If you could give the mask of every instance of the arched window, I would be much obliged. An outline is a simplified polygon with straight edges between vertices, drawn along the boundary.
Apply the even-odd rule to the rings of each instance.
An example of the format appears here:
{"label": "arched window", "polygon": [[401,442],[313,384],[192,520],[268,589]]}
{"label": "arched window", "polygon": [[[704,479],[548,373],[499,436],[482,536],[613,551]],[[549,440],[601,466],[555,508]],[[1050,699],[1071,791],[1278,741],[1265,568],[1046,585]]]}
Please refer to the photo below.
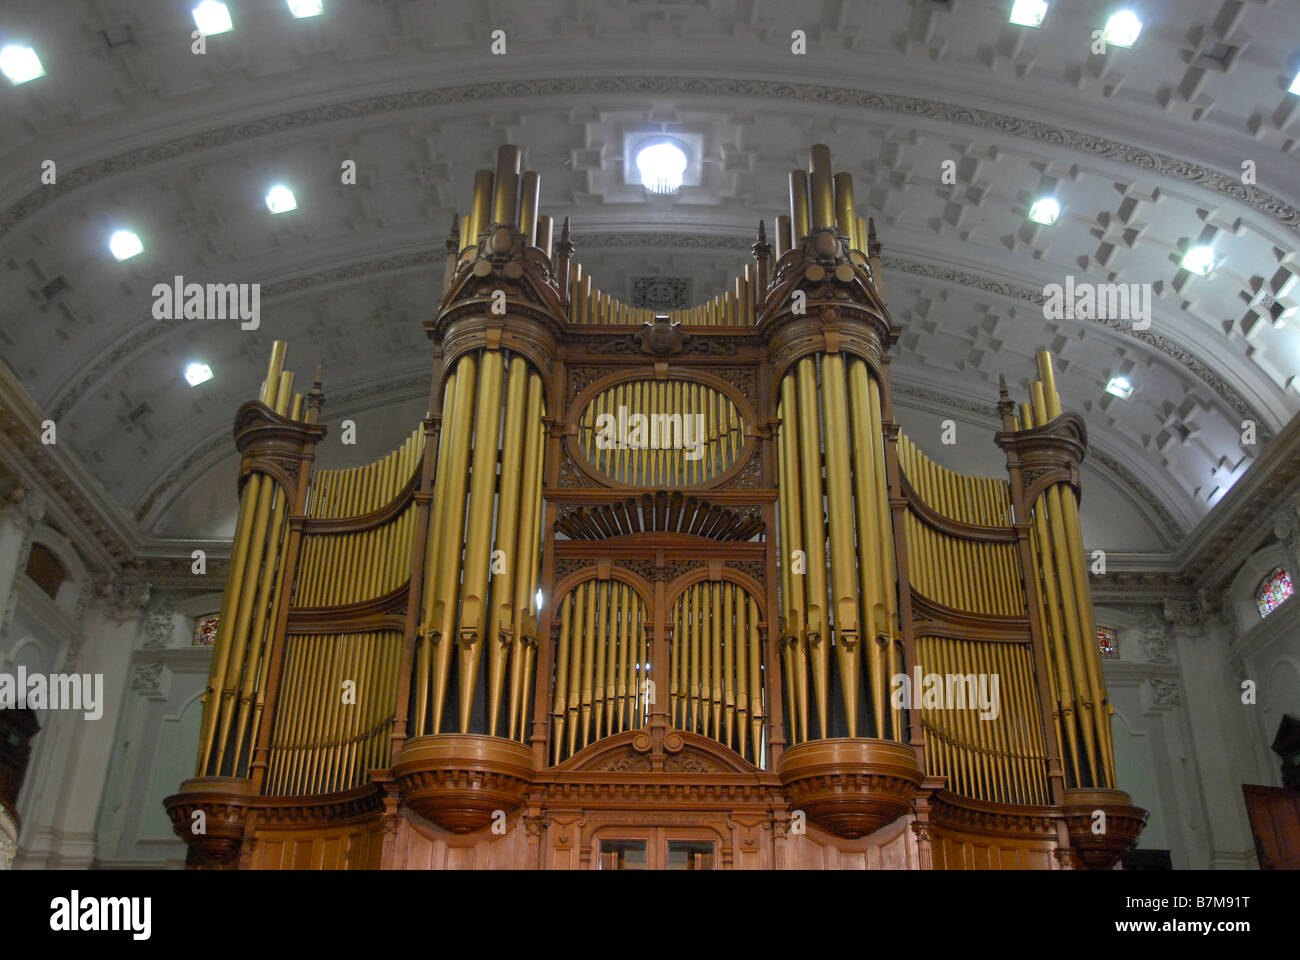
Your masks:
{"label": "arched window", "polygon": [[1285,569],[1281,567],[1276,567],[1264,577],[1256,591],[1255,597],[1261,619],[1267,616],[1293,594],[1293,585],[1290,577]]}

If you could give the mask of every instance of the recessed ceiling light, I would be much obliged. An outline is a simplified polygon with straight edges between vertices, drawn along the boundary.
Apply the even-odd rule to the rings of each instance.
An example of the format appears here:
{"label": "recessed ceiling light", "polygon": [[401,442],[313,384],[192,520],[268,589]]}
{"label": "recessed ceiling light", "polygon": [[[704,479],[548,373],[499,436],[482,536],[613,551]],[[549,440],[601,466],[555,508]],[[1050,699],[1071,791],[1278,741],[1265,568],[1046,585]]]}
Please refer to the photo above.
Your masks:
{"label": "recessed ceiling light", "polygon": [[1182,258],[1181,267],[1190,272],[1203,276],[1207,276],[1215,265],[1215,258],[1213,249],[1205,245],[1199,245],[1189,249]]}
{"label": "recessed ceiling light", "polygon": [[1053,197],[1042,197],[1033,203],[1027,217],[1034,222],[1047,225],[1055,223],[1060,213],[1060,205]]}
{"label": "recessed ceiling light", "polygon": [[226,4],[213,0],[204,0],[192,9],[192,16],[197,27],[202,34],[210,36],[230,31],[234,27]]}
{"label": "recessed ceiling light", "polygon": [[1048,8],[1048,0],[1014,0],[1010,16],[1010,22],[1014,24],[1032,27],[1041,26]]}
{"label": "recessed ceiling light", "polygon": [[637,152],[635,162],[645,188],[653,193],[665,194],[674,192],[682,186],[683,175],[687,165],[687,159],[683,150],[674,143],[660,140],[643,146]]}
{"label": "recessed ceiling light", "polygon": [[30,47],[14,44],[0,48],[0,69],[13,85],[18,85],[43,76],[45,71],[35,51]]}
{"label": "recessed ceiling light", "polygon": [[289,9],[295,18],[303,18],[317,16],[323,12],[323,4],[322,0],[287,0]]}
{"label": "recessed ceiling light", "polygon": [[1133,391],[1132,385],[1128,379],[1122,376],[1118,376],[1110,379],[1105,388],[1106,392],[1119,398],[1124,399],[1128,399],[1131,395]]}
{"label": "recessed ceiling light", "polygon": [[1132,10],[1121,10],[1111,16],[1107,22],[1104,33],[1104,37],[1107,43],[1123,47],[1131,47],[1138,37],[1143,26],[1141,21]]}
{"label": "recessed ceiling light", "polygon": [[1300,95],[1300,72],[1298,72],[1287,91],[1293,94]]}
{"label": "recessed ceiling light", "polygon": [[112,234],[109,241],[110,250],[118,261],[123,261],[137,255],[143,251],[143,244],[135,233],[125,230],[119,230]]}
{"label": "recessed ceiling light", "polygon": [[191,386],[196,386],[213,378],[213,375],[210,367],[206,364],[194,362],[189,364],[184,371],[184,376],[186,380]]}
{"label": "recessed ceiling light", "polygon": [[271,188],[266,195],[265,200],[269,210],[276,214],[295,210],[297,206],[295,197],[290,189],[282,185],[276,185]]}

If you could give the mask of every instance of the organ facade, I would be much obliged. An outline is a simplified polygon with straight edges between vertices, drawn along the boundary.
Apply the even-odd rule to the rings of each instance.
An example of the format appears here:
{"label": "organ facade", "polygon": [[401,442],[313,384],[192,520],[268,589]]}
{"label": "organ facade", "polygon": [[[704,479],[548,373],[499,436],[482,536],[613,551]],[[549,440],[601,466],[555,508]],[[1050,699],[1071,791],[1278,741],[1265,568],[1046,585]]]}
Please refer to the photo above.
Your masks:
{"label": "organ facade", "polygon": [[425,324],[434,349],[429,413],[387,457],[356,469],[314,470],[315,449],[326,439],[321,378],[300,394],[277,342],[260,398],[239,409],[234,429],[242,460],[238,521],[193,777],[165,802],[194,867],[253,868],[1111,868],[1134,844],[1147,816],[1118,787],[1078,513],[1079,471],[1088,441],[1081,417],[1063,410],[1047,353],[1022,404],[1001,389],[1003,476],[974,478],[941,467],[895,424],[889,366],[900,332],[885,304],[875,227],[857,214],[850,175],[833,173],[827,148],[812,146],[809,169],[791,172],[789,214],[759,228],[752,260],[723,295],[663,316],[605,295],[577,261],[568,226],[539,213],[539,183],[510,145],[475,179],[471,204],[448,238],[442,301]]}

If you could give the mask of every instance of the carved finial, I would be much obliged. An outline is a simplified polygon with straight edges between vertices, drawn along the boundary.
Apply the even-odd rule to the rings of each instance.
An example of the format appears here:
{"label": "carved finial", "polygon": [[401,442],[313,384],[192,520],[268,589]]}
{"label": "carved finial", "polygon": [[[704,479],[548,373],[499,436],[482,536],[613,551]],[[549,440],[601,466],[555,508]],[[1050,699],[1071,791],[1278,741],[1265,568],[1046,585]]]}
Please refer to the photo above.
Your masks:
{"label": "carved finial", "polygon": [[564,219],[561,235],[561,239],[565,241],[570,241],[570,221],[568,216],[566,215]]}
{"label": "carved finial", "polygon": [[323,365],[319,362],[315,368],[312,388],[307,397],[308,422],[317,422],[317,416],[324,403],[323,384]]}
{"label": "carved finial", "polygon": [[[555,251],[557,259],[566,261],[570,259],[574,253],[575,247],[571,240],[569,216],[565,216],[560,235],[560,239],[555,245]],[[562,284],[568,281],[561,280]]]}
{"label": "carved finial", "polygon": [[1004,430],[1010,431],[1015,429],[1015,405],[1009,396],[1008,388],[1005,375],[999,373],[999,399],[997,405],[997,411],[1003,420]]}
{"label": "carved finial", "polygon": [[763,220],[760,219],[758,229],[758,243],[765,243],[766,239],[765,224]]}
{"label": "carved finial", "polygon": [[874,218],[868,218],[868,248],[867,252],[870,257],[879,257],[882,251],[882,245],[878,242],[874,222]]}

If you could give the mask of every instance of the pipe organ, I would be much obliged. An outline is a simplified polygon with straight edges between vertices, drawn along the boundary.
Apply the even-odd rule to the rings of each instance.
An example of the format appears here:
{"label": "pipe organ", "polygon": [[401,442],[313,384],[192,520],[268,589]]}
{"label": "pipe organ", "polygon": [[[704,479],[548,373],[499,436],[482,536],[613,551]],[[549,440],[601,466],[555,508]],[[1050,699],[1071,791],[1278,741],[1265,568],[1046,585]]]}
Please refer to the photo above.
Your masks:
{"label": "pipe organ", "polygon": [[1001,383],[994,443],[1005,453],[1005,476],[971,477],[944,467],[896,425],[890,382],[891,351],[902,334],[885,305],[876,228],[856,208],[852,180],[819,144],[789,177],[789,212],[759,225],[752,258],[729,287],[699,306],[655,314],[600,290],[578,260],[569,225],[539,213],[540,182],[511,145],[475,176],[469,210],[452,218],[438,306],[426,323],[434,361],[428,413],[401,445],[374,462],[344,469],[314,470],[316,448],[329,441],[322,370],[307,394],[294,393],[284,343],[275,343],[263,389],[234,418],[241,459],[238,520],[203,714],[195,774],[165,804],[196,868],[620,867],[1110,868],[1136,841],[1146,817],[1118,787],[1078,513],[1079,471],[1088,441],[1082,418],[1063,409],[1046,351],[1023,404]]}

